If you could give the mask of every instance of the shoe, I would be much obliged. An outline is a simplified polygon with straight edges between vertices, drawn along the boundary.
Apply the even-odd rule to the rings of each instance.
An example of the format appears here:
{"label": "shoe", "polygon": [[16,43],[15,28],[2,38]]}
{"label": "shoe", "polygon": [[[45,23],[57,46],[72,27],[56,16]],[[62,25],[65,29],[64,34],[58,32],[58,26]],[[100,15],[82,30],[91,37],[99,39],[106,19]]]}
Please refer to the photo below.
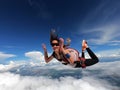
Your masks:
{"label": "shoe", "polygon": [[82,42],[82,51],[83,51],[87,50],[85,49],[88,48],[87,42],[84,40]]}

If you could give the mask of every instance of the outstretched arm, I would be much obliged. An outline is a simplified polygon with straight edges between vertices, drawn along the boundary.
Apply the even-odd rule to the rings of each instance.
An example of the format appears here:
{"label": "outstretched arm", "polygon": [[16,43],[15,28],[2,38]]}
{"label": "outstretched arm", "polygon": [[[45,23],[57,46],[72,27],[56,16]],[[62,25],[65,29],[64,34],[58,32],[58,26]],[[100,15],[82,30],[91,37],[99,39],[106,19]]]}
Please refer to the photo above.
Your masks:
{"label": "outstretched arm", "polygon": [[46,63],[47,63],[53,59],[53,58],[52,54],[49,58],[48,56],[47,49],[46,50],[46,45],[44,44],[42,44],[42,47],[44,51],[44,58]]}

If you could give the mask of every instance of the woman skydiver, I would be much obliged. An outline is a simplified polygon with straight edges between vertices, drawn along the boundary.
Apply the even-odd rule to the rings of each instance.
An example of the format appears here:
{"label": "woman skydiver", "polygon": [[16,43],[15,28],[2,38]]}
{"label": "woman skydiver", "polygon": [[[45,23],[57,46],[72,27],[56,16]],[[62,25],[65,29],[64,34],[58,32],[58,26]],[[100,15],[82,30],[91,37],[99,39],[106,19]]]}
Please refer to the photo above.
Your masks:
{"label": "woman skydiver", "polygon": [[[82,42],[82,54],[80,58],[79,56],[79,52],[77,50],[70,48],[66,47],[69,46],[70,42],[70,39],[68,39],[68,44],[66,45],[64,45],[64,39],[62,38],[58,38],[58,36],[55,31],[51,31],[50,38],[50,43],[52,47],[53,51],[53,53],[49,56],[48,57],[47,49],[45,44],[42,44],[42,47],[44,51],[44,55],[45,61],[46,63],[50,62],[53,58],[55,58],[63,64],[65,65],[69,65],[68,64],[76,68],[81,68],[79,67],[85,68],[86,66],[90,66],[94,64],[98,63],[98,61],[99,61],[97,57],[88,46],[86,41],[84,39]],[[87,51],[91,58],[87,59],[85,59],[85,55],[84,54],[85,50]]]}

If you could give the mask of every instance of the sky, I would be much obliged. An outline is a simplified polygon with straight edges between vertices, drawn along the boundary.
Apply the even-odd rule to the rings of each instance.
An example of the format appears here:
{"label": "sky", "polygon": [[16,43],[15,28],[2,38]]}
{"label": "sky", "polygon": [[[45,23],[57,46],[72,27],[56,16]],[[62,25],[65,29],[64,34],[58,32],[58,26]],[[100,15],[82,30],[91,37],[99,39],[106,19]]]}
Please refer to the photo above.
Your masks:
{"label": "sky", "polygon": [[43,54],[43,50],[41,46],[42,42],[46,44],[49,55],[52,53],[52,49],[49,42],[49,38],[50,30],[55,28],[59,35],[59,37],[63,37],[65,39],[69,37],[71,40],[71,47],[76,49],[81,52],[81,43],[83,39],[87,40],[89,46],[95,53],[100,59],[100,62],[106,61],[110,61],[119,60],[120,56],[120,29],[119,31],[120,25],[120,1],[118,0],[65,0],[1,0],[0,3],[0,63],[3,64],[7,64],[11,62],[11,61],[18,62],[35,62],[37,63],[44,62]]}

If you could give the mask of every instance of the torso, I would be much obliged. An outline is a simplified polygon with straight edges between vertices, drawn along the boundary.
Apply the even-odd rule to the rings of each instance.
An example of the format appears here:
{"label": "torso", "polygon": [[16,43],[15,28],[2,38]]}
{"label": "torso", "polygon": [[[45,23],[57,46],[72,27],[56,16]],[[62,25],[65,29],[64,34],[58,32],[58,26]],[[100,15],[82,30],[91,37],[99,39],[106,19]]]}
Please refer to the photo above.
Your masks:
{"label": "torso", "polygon": [[[66,57],[65,57],[63,53],[58,53],[57,55],[54,51],[52,55],[52,56],[58,60],[59,61],[63,63],[65,63],[69,64],[69,62]],[[68,48],[69,53],[74,59],[74,61],[78,61],[79,53],[77,50],[70,48]]]}
{"label": "torso", "polygon": [[52,56],[56,58],[58,61],[66,63],[70,63],[69,62],[65,57],[63,53],[55,54],[57,53],[53,52]]}

